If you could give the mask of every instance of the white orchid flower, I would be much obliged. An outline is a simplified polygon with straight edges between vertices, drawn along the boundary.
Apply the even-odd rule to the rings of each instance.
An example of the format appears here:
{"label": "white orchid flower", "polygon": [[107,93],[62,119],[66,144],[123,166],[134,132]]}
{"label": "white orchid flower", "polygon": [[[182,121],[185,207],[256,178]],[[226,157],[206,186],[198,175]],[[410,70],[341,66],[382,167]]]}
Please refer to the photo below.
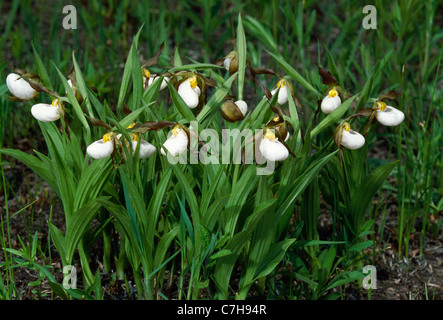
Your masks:
{"label": "white orchid flower", "polygon": [[375,115],[376,119],[382,124],[386,126],[396,126],[398,125],[404,120],[405,116],[403,112],[391,106],[387,106],[385,102],[378,101],[376,104],[377,111],[376,109]]}
{"label": "white orchid flower", "polygon": [[63,112],[62,107],[63,109],[62,104],[60,100],[58,99],[54,99],[51,104],[47,104],[43,103],[35,104],[31,109],[31,114],[38,120],[42,122],[50,122],[58,120]]}
{"label": "white orchid flower", "polygon": [[289,152],[287,148],[279,141],[274,132],[270,129],[266,129],[266,132],[260,142],[259,149],[262,155],[269,161],[283,161],[289,156]]}
{"label": "white orchid flower", "polygon": [[163,145],[163,148],[161,148],[161,153],[162,155],[166,155],[167,150],[174,157],[181,154],[186,151],[188,144],[188,138],[187,134],[184,129],[181,128],[180,125],[176,125],[171,131],[171,136],[167,139]]}
{"label": "white orchid flower", "polygon": [[274,96],[274,95],[279,89],[278,98],[278,104],[282,105],[286,103],[288,100],[288,90],[286,80],[282,79],[277,83],[276,88],[275,88],[271,91],[271,95]]}
{"label": "white orchid flower", "polygon": [[11,73],[7,76],[6,80],[7,86],[10,92],[16,97],[22,100],[30,100],[34,98],[38,93],[25,79],[21,78],[19,74],[13,73]]}
{"label": "white orchid flower", "polygon": [[197,85],[197,78],[196,76],[192,76],[181,83],[178,88],[178,92],[181,97],[189,108],[196,108],[199,102],[199,97],[201,93],[200,89]]}
{"label": "white orchid flower", "polygon": [[365,144],[365,140],[364,136],[357,132],[351,129],[350,124],[346,122],[342,125],[341,134],[342,134],[341,141],[341,146],[346,147],[344,148],[354,150],[360,148]]}
{"label": "white orchid flower", "polygon": [[[143,139],[139,139],[139,134],[134,132],[130,134],[131,139],[132,155],[134,156],[137,146],[139,140],[140,140],[139,155],[138,154],[139,159],[142,159],[147,158],[153,155],[157,150],[152,144]],[[128,126],[127,129],[130,129],[134,127],[136,123],[134,122]],[[116,136],[119,141],[123,135],[120,133]],[[129,144],[126,140],[126,144],[127,148],[129,148]]]}
{"label": "white orchid flower", "polygon": [[341,99],[336,89],[331,89],[328,93],[328,95],[324,97],[321,103],[321,110],[326,114],[328,114],[332,112],[336,109],[341,105]]}
{"label": "white orchid flower", "polygon": [[[143,83],[145,91],[146,89],[146,88],[150,86],[156,80],[160,78],[160,75],[155,74],[151,74],[149,70],[145,68],[143,68],[143,77],[144,75]],[[159,90],[162,90],[166,88],[167,86],[167,82],[170,82],[170,78],[168,77],[163,77],[163,79]]]}
{"label": "white orchid flower", "polygon": [[[139,155],[137,156],[141,159],[147,158],[151,156],[156,152],[156,148],[150,143],[143,139],[140,139]],[[133,154],[133,156],[136,150],[139,138],[139,135],[135,133],[131,133],[132,146]]]}
{"label": "white orchid flower", "polygon": [[113,153],[114,149],[114,140],[115,135],[113,132],[109,132],[104,135],[103,138],[94,142],[87,147],[87,154],[91,157],[95,159],[103,159],[109,156]]}

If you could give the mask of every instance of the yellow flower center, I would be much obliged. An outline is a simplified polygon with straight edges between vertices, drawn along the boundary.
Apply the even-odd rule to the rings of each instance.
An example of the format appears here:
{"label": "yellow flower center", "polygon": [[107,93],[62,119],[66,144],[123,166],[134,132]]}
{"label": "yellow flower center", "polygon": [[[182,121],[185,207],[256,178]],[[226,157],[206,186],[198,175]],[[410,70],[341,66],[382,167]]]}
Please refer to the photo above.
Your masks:
{"label": "yellow flower center", "polygon": [[195,76],[193,76],[189,78],[188,81],[189,81],[191,85],[191,89],[192,88],[194,89],[197,85],[197,77]]}
{"label": "yellow flower center", "polygon": [[278,122],[279,120],[279,116],[275,117],[273,120],[274,122]]}
{"label": "yellow flower center", "polygon": [[385,102],[380,101],[376,103],[377,109],[382,110],[380,111],[384,111],[385,110],[387,105],[386,104]]}
{"label": "yellow flower center", "polygon": [[181,130],[180,125],[176,125],[172,130],[172,133],[174,136],[175,137],[180,133],[182,129]]}
{"label": "yellow flower center", "polygon": [[330,98],[337,96],[338,94],[337,90],[333,89],[331,90],[330,90],[328,94]]}
{"label": "yellow flower center", "polygon": [[112,140],[114,135],[114,133],[112,132],[108,132],[110,133],[106,133],[103,137],[103,141],[106,143]]}
{"label": "yellow flower center", "polygon": [[274,133],[271,129],[267,129],[265,134],[264,137],[265,138],[271,141],[274,141],[276,137]]}
{"label": "yellow flower center", "polygon": [[136,133],[131,133],[131,140],[134,141],[138,141],[139,135]]}
{"label": "yellow flower center", "polygon": [[54,99],[51,104],[51,105],[56,107],[60,106],[60,99]]}
{"label": "yellow flower center", "polygon": [[149,78],[150,76],[151,75],[149,70],[145,68],[142,68],[143,76],[146,76],[144,77]]}
{"label": "yellow flower center", "polygon": [[127,128],[128,129],[132,129],[135,125],[137,123],[134,122],[130,124]]}
{"label": "yellow flower center", "polygon": [[277,88],[281,88],[285,86],[286,86],[286,80],[282,79],[280,80],[279,80],[276,86]]}
{"label": "yellow flower center", "polygon": [[349,123],[345,122],[343,125],[343,129],[348,132],[349,132],[351,128]]}

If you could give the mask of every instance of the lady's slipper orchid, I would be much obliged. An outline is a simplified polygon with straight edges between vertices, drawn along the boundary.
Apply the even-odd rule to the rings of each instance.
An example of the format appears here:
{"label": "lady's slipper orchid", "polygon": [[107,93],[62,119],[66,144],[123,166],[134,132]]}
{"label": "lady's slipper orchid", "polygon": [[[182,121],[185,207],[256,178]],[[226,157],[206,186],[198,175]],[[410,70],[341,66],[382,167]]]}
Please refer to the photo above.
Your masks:
{"label": "lady's slipper orchid", "polygon": [[[153,82],[159,78],[160,78],[160,76],[156,74],[151,74],[149,70],[145,68],[142,69],[144,78],[143,80],[143,84],[145,91],[146,89],[146,88],[150,86]],[[167,77],[163,77],[163,79],[159,90],[162,90],[167,87],[167,82],[169,82],[171,80]]]}
{"label": "lady's slipper orchid", "polygon": [[38,120],[42,122],[50,122],[58,120],[63,112],[62,105],[61,101],[58,99],[54,99],[51,104],[40,103],[35,105],[31,108],[31,114]]}
{"label": "lady's slipper orchid", "polygon": [[398,125],[404,120],[405,116],[403,112],[391,106],[387,106],[385,102],[379,101],[376,103],[376,107],[375,116],[380,123],[386,126],[396,126]]}
{"label": "lady's slipper orchid", "polygon": [[171,136],[167,139],[163,145],[163,149],[162,147],[161,152],[162,155],[166,155],[167,150],[174,157],[183,153],[187,149],[188,145],[188,136],[185,130],[178,124],[171,130]]}
{"label": "lady's slipper orchid", "polygon": [[109,156],[113,153],[114,149],[114,139],[115,135],[113,132],[109,132],[104,135],[103,138],[94,142],[88,146],[86,152],[87,150],[88,155],[95,159],[103,159]]}
{"label": "lady's slipper orchid", "polygon": [[196,76],[192,76],[181,83],[178,88],[178,92],[181,97],[189,108],[196,108],[199,102],[199,98],[201,91],[199,87],[197,85],[197,78]]}
{"label": "lady's slipper orchid", "polygon": [[19,77],[21,76],[15,73],[12,73],[8,75],[6,80],[7,86],[10,92],[16,97],[20,99],[25,101],[33,99],[34,97],[38,95],[38,92],[24,79]]}
{"label": "lady's slipper orchid", "polygon": [[266,131],[261,141],[260,142],[259,149],[261,153],[267,160],[272,161],[283,161],[289,156],[289,152],[287,148],[279,141],[274,132],[270,129],[266,129]]}
{"label": "lady's slipper orchid", "polygon": [[341,140],[340,144],[347,149],[355,150],[360,148],[365,144],[365,140],[364,136],[357,132],[351,129],[350,124],[346,122],[341,125],[340,131],[341,129]]}
{"label": "lady's slipper orchid", "polygon": [[243,120],[246,114],[248,108],[246,102],[242,100],[237,100],[235,103],[229,100],[224,103],[221,108],[221,114],[223,118],[227,121],[232,122]]}
{"label": "lady's slipper orchid", "polygon": [[[145,140],[144,139],[140,139],[139,155],[137,156],[141,159],[147,158],[154,154],[156,151],[156,147],[151,144]],[[131,133],[132,146],[133,154],[135,153],[137,146],[139,138],[139,135],[135,133]]]}
{"label": "lady's slipper orchid", "polygon": [[271,91],[271,95],[274,96],[274,95],[279,89],[278,96],[278,104],[282,105],[286,103],[288,100],[288,90],[286,80],[282,79],[277,83],[276,88]]}
{"label": "lady's slipper orchid", "polygon": [[331,89],[328,93],[328,95],[324,97],[324,98],[321,103],[321,110],[326,114],[328,114],[332,112],[336,109],[341,105],[341,99],[336,89]]}

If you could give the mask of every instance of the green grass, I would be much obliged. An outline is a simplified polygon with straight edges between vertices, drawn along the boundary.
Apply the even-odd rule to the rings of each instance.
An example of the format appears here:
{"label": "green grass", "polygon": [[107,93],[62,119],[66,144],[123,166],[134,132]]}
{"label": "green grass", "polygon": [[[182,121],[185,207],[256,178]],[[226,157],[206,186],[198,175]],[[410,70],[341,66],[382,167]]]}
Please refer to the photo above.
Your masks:
{"label": "green grass", "polygon": [[[377,30],[365,30],[362,26],[364,1],[241,1],[178,1],[163,3],[144,1],[92,1],[82,4],[74,2],[78,13],[78,30],[65,30],[61,27],[62,5],[43,0],[36,8],[31,1],[0,1],[0,10],[7,19],[1,19],[0,78],[4,80],[14,65],[39,74],[47,86],[60,93],[68,91],[66,102],[71,105],[70,116],[75,116],[68,139],[52,124],[39,126],[29,111],[32,103],[9,102],[5,81],[0,82],[0,126],[2,194],[6,200],[1,212],[2,256],[0,263],[0,299],[17,299],[21,294],[15,286],[17,267],[30,268],[38,277],[32,284],[35,299],[43,299],[40,285],[44,276],[51,284],[51,297],[76,298],[82,296],[99,299],[104,296],[98,271],[90,267],[91,250],[98,241],[103,241],[102,261],[106,271],[125,281],[132,280],[136,283],[138,298],[172,298],[165,293],[174,281],[165,275],[179,273],[177,298],[196,299],[202,294],[211,299],[246,299],[248,295],[276,299],[309,299],[342,298],[348,283],[359,283],[361,267],[376,256],[365,256],[362,248],[383,249],[387,222],[396,219],[395,232],[398,259],[408,256],[412,248],[411,235],[419,235],[421,257],[428,236],[441,234],[443,181],[441,128],[443,124],[442,85],[442,4],[438,1],[375,1],[377,12]],[[89,167],[83,157],[85,146],[103,135],[105,129],[92,126],[83,113],[124,130],[131,121],[122,121],[124,103],[139,116],[139,122],[150,120],[179,121],[187,125],[195,116],[183,103],[172,87],[161,92],[155,87],[142,93],[140,66],[157,52],[164,41],[166,47],[152,73],[164,72],[168,66],[192,65],[217,84],[197,119],[203,123],[200,129],[211,127],[218,130],[225,125],[216,109],[227,95],[242,97],[253,110],[241,125],[260,129],[274,114],[262,99],[264,92],[261,84],[271,91],[279,78],[257,74],[258,87],[254,88],[249,72],[242,68],[249,61],[254,68],[266,67],[287,78],[294,87],[296,102],[290,98],[287,117],[297,138],[287,142],[298,158],[283,163],[272,177],[259,177],[238,165],[172,166],[163,157],[127,163],[116,171],[111,170],[112,162],[93,162]],[[346,105],[331,117],[315,113],[326,88],[321,82],[317,66],[328,68],[349,96],[360,99],[350,107],[368,108],[376,97],[390,89],[402,92],[395,104],[407,117],[399,127],[374,126],[367,138],[367,147],[362,151],[343,154],[344,169],[331,143],[333,127],[341,119],[354,112]],[[9,211],[8,200],[16,198],[18,181],[9,181],[5,172],[17,162],[11,156],[20,159],[42,178],[29,194],[29,202],[16,212]],[[31,208],[43,180],[48,183],[63,207],[50,214],[63,217],[65,225],[42,222]],[[83,271],[83,292],[63,289],[54,277],[61,271],[50,267],[55,246],[63,266],[73,263],[77,252]],[[229,79],[222,70],[195,63],[212,64],[234,49],[238,50],[240,61],[239,73]],[[319,239],[316,217],[326,211],[334,223],[333,234],[324,242]],[[22,252],[11,251],[19,236],[11,234],[10,219],[20,217],[26,232]],[[86,101],[79,104],[63,80],[71,68],[75,68],[80,91]],[[33,158],[6,150],[17,149],[21,139],[26,142],[43,155]],[[166,130],[146,134],[158,147],[166,139]],[[354,196],[363,199],[368,188],[374,196],[362,203],[346,196],[349,186],[356,189]],[[34,240],[34,232],[48,228],[50,241]],[[353,119],[353,127],[363,128],[365,121]],[[50,101],[51,97],[41,93],[37,101]],[[359,182],[377,181],[359,188]],[[116,232],[124,242],[117,245]],[[233,282],[238,290],[228,289]]]}

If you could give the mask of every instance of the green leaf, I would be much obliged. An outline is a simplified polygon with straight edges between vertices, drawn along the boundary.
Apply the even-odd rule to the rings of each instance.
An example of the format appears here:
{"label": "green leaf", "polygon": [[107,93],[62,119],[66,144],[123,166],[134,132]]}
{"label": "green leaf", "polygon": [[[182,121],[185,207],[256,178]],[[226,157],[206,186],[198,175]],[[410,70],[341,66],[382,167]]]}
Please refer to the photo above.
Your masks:
{"label": "green leaf", "polygon": [[325,288],[324,291],[327,291],[339,286],[364,278],[365,274],[361,271],[352,271],[354,272],[344,271],[346,272],[342,272],[339,276],[335,277],[328,287]]}
{"label": "green leaf", "polygon": [[323,167],[338,151],[338,149],[332,153],[320,159],[319,161],[312,164],[304,171],[303,175],[301,175],[287,188],[291,191],[288,196],[284,198],[283,202],[278,204],[277,211],[279,216],[283,216],[292,206],[294,202],[298,197],[306,188],[309,185],[313,178],[317,176]]}
{"label": "green leaf", "polygon": [[213,260],[221,258],[229,255],[232,254],[232,251],[228,249],[224,249],[220,250],[210,256],[210,260]]}
{"label": "green leaf", "polygon": [[261,263],[257,270],[255,277],[252,281],[254,281],[262,277],[266,276],[274,270],[284,257],[287,250],[295,241],[295,239],[287,239],[280,242],[273,244],[264,258]]}
{"label": "green leaf", "polygon": [[74,53],[72,53],[72,58],[74,67],[77,86],[78,89],[81,95],[85,101],[86,107],[88,111],[89,116],[91,117],[95,117],[94,113],[93,112],[91,102],[88,96],[88,89],[86,84],[82,73],[80,67],[79,67],[75,57]]}
{"label": "green leaf", "polygon": [[83,112],[81,107],[78,102],[73,91],[73,90],[68,83],[66,78],[58,68],[55,64],[54,65],[61,80],[68,97],[69,101],[73,107],[74,112],[79,120],[88,132],[88,137],[90,132],[90,128],[86,118]]}
{"label": "green leaf", "polygon": [[119,122],[121,126],[121,127],[126,128],[138,118],[143,111],[156,103],[157,102],[153,101],[133,111],[124,118]]}
{"label": "green leaf", "polygon": [[39,54],[35,48],[34,44],[32,42],[32,47],[33,51],[38,74],[44,86],[50,90],[53,90],[52,84],[51,84],[49,76]]}
{"label": "green leaf", "polygon": [[234,186],[232,190],[231,195],[229,199],[226,204],[225,210],[223,216],[223,221],[224,231],[229,234],[233,235],[236,228],[238,219],[242,208],[252,190],[255,186],[259,177],[256,173],[256,166],[249,166],[246,170],[241,176],[239,180]]}
{"label": "green leaf", "polygon": [[219,110],[219,107],[225,97],[231,89],[232,84],[238,75],[238,72],[236,72],[224,82],[222,86],[218,87],[214,94],[213,94],[209,100],[199,113],[196,120],[200,123],[204,123],[204,122],[210,115]]}
{"label": "green leaf", "polygon": [[[130,49],[123,73],[117,104],[117,113],[119,116],[123,114],[123,104],[126,97],[127,93],[134,69],[134,55],[136,55],[138,41],[143,25],[134,37],[133,42]],[[140,75],[141,73],[141,65],[140,67]],[[140,62],[137,63],[140,65]],[[136,76],[133,77],[136,78]]]}
{"label": "green leaf", "polygon": [[268,211],[269,207],[273,206],[276,200],[277,199],[271,199],[271,200],[261,203],[257,206],[252,214],[248,218],[244,226],[243,230],[234,235],[229,241],[225,248],[233,253],[218,259],[214,273],[214,279],[219,295],[220,299],[228,299],[228,291],[230,278],[235,265],[235,263],[248,240],[262,218],[264,213]]}
{"label": "green leaf", "polygon": [[355,234],[359,234],[359,229],[362,227],[366,211],[374,195],[377,191],[382,185],[392,170],[399,162],[397,161],[380,166],[373,170],[362,182],[359,186],[355,188],[351,188],[351,202],[349,207],[349,211],[351,215],[352,220],[352,224]]}
{"label": "green leaf", "polygon": [[286,74],[295,80],[304,87],[313,93],[320,99],[322,96],[320,92],[319,92],[305,79],[290,65],[281,57],[271,52],[267,51],[271,56],[280,66],[285,72]]}
{"label": "green leaf", "polygon": [[38,158],[19,150],[9,149],[0,149],[0,153],[10,156],[18,160],[24,164],[32,170],[45,181],[47,182],[56,193],[59,196],[59,189],[56,183],[54,178],[53,173],[47,164],[46,164]]}
{"label": "green leaf", "polygon": [[[149,203],[147,210],[146,220],[145,224],[147,225],[147,236],[151,238],[153,243],[154,239],[154,236],[157,225],[158,218],[160,215],[163,202],[166,192],[170,184],[172,173],[172,171],[169,167],[164,173],[159,182],[156,184],[155,189]],[[152,246],[154,245],[152,242]]]}
{"label": "green leaf", "polygon": [[196,121],[196,117],[195,116],[191,110],[186,104],[182,98],[178,93],[178,92],[170,82],[167,82],[167,83],[173,102],[177,109],[184,118],[189,121]]}
{"label": "green leaf", "polygon": [[373,80],[373,74],[371,74],[371,75],[367,81],[366,82],[362,90],[359,95],[359,98],[356,105],[355,112],[357,112],[364,106],[367,101],[372,88]]}
{"label": "green leaf", "polygon": [[238,64],[239,62],[238,69],[238,99],[243,101],[243,94],[245,77],[246,63],[246,57],[247,47],[244,29],[242,23],[241,15],[240,12],[238,16],[237,39],[237,46]]}
{"label": "green leaf", "polygon": [[54,225],[50,222],[48,220],[49,229],[52,240],[59,254],[61,259],[66,263],[69,263],[66,259],[66,242],[65,238],[60,230]]}
{"label": "green leaf", "polygon": [[68,264],[71,263],[74,255],[74,252],[80,242],[81,238],[90,226],[90,223],[97,213],[98,209],[103,205],[97,200],[105,201],[111,197],[100,197],[90,201],[85,205],[74,213],[69,224],[67,225],[67,229],[65,237],[66,243],[66,261]]}
{"label": "green leaf", "polygon": [[213,68],[219,69],[224,68],[217,65],[208,63],[195,63],[193,64],[181,65],[173,68],[168,71],[173,72],[192,70],[197,71],[197,70],[206,69],[215,69]]}
{"label": "green leaf", "polygon": [[337,67],[333,58],[326,46],[325,48],[326,52],[327,52],[328,60],[328,64],[329,70],[331,73],[336,79],[340,85],[341,86],[343,87],[343,84],[341,80],[340,75],[338,71]]}

